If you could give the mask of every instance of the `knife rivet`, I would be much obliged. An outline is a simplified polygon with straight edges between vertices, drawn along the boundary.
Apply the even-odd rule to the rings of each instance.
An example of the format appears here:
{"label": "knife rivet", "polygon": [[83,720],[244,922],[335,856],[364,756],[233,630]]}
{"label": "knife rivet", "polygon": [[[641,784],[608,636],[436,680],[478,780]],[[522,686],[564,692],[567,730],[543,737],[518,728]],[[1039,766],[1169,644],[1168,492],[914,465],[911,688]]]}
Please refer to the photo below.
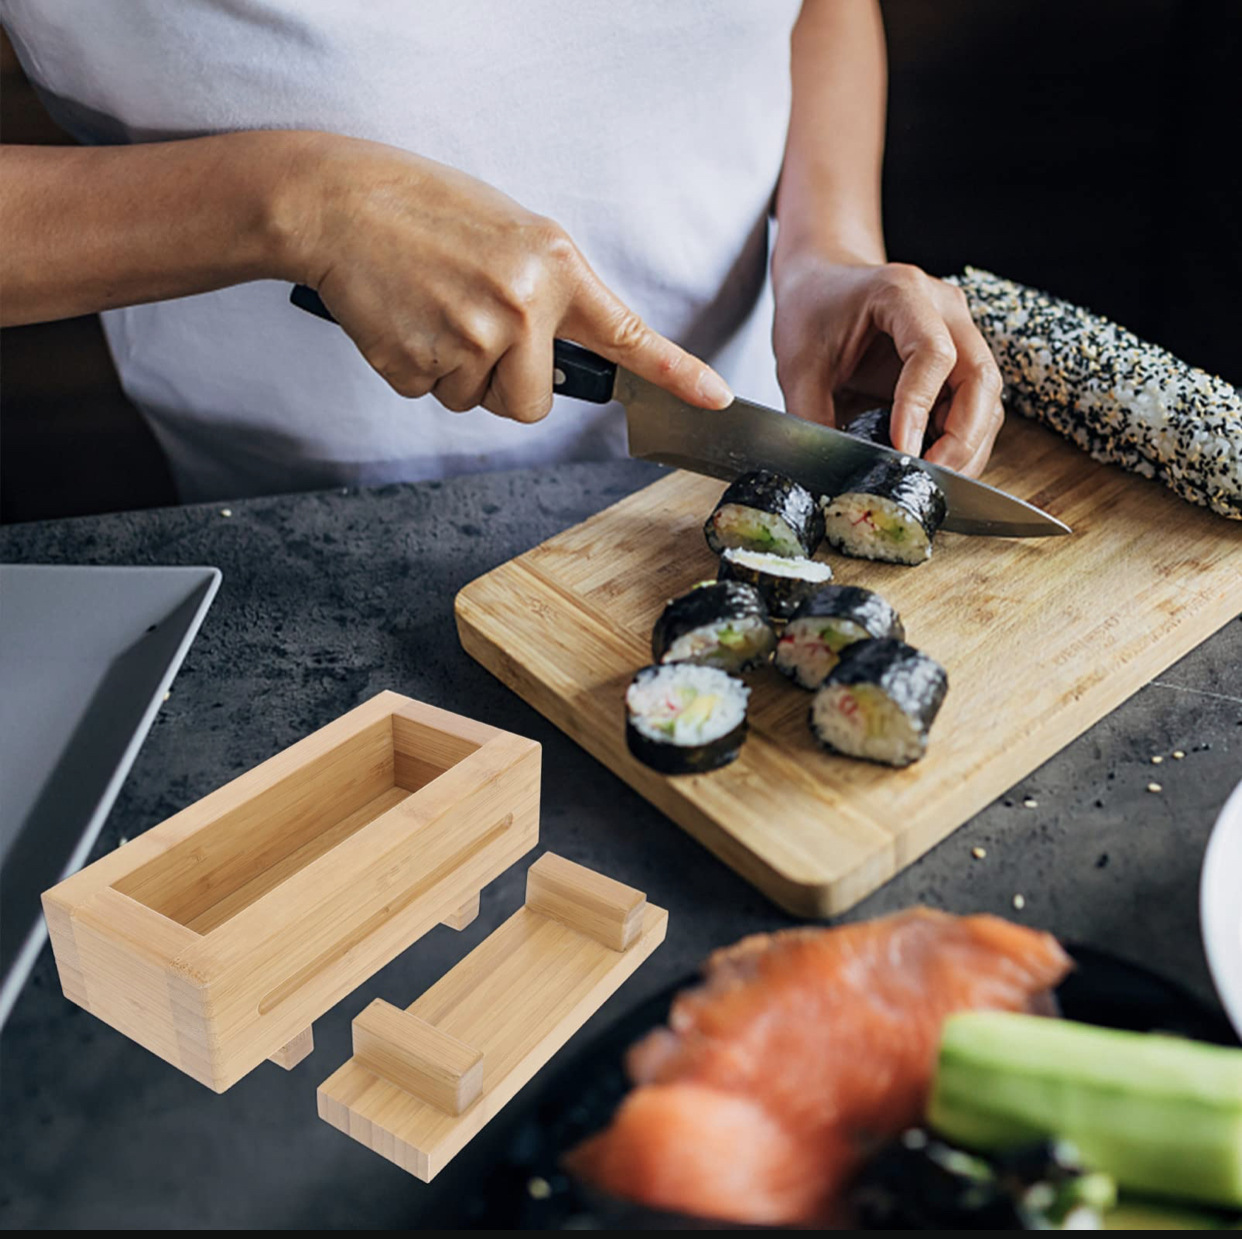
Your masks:
{"label": "knife rivet", "polygon": [[567,376],[563,370],[558,367],[554,369],[553,378],[555,388],[565,384]]}

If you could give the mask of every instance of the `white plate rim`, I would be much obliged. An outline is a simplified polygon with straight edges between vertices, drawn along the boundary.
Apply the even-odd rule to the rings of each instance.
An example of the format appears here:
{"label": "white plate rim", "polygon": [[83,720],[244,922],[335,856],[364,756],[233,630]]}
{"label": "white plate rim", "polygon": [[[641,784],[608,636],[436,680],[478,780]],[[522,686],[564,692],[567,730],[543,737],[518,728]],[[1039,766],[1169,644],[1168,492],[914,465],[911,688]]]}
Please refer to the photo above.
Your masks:
{"label": "white plate rim", "polygon": [[1200,882],[1200,922],[1206,957],[1214,985],[1234,1029],[1242,1038],[1242,782],[1239,782],[1218,815],[1205,853]]}

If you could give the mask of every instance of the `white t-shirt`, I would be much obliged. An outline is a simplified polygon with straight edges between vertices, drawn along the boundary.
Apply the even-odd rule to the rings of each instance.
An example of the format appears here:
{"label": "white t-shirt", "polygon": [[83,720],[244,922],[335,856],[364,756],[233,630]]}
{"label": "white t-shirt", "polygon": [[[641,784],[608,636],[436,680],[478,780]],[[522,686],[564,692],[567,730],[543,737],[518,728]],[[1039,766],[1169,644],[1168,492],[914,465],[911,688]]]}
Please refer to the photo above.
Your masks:
{"label": "white t-shirt", "polygon": [[[790,102],[789,40],[799,0],[440,0],[0,0],[0,16],[26,70],[57,120],[84,143],[129,143],[249,129],[316,128],[391,143],[464,170],[563,225],[607,284],[655,328],[715,363],[742,396],[777,404],[767,279],[768,217],[783,154]],[[621,411],[560,399],[546,421],[527,427],[478,411],[452,415],[431,398],[403,400],[372,371],[340,329],[296,310],[280,282],[260,281],[208,294],[105,312],[104,327],[123,382],[165,449],[184,500],[218,498],[624,455]]]}

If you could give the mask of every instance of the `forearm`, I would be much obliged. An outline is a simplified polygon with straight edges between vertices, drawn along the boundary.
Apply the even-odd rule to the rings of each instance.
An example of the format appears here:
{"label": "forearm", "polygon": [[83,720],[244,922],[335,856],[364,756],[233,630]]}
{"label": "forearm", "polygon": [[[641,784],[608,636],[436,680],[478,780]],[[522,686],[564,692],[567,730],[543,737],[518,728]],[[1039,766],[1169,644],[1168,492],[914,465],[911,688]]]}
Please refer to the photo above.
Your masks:
{"label": "forearm", "polygon": [[7,325],[49,320],[130,304],[186,296],[261,277],[296,277],[300,211],[288,187],[314,136],[283,132],[254,132],[125,147],[80,148],[0,146],[0,323]]}
{"label": "forearm", "polygon": [[775,277],[798,256],[810,253],[834,259],[879,263],[885,262],[880,200],[880,184],[885,122],[886,58],[879,0],[805,0],[791,41],[792,110],[776,207],[779,230],[773,261]]}

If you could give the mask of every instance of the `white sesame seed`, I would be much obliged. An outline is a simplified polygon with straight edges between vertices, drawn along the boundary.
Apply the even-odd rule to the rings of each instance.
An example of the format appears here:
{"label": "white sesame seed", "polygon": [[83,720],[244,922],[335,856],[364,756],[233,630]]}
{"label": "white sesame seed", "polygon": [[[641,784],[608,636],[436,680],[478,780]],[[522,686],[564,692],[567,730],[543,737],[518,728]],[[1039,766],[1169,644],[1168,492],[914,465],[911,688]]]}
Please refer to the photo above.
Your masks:
{"label": "white sesame seed", "polygon": [[163,701],[167,702],[171,697],[171,689],[165,692],[163,697]]}
{"label": "white sesame seed", "polygon": [[1025,906],[1025,897],[1021,894],[1016,894],[1013,896],[1012,903],[1013,907],[1018,910],[1022,910]]}
{"label": "white sesame seed", "polygon": [[1152,782],[1147,785],[1146,790],[1151,793],[1160,793],[1162,790],[1162,785],[1156,782]]}
{"label": "white sesame seed", "polygon": [[976,846],[971,849],[971,855],[976,859],[981,859],[985,858],[987,854],[985,848],[981,846]]}
{"label": "white sesame seed", "polygon": [[233,516],[233,511],[229,508],[224,508],[220,510],[220,515],[223,517],[228,518]]}
{"label": "white sesame seed", "polygon": [[1173,751],[1172,756],[1175,760],[1182,760],[1185,756],[1185,752],[1179,749]]}
{"label": "white sesame seed", "polygon": [[1032,809],[1038,807],[1038,802],[1033,798],[1028,797],[1023,801],[1023,805],[1025,808]]}
{"label": "white sesame seed", "polygon": [[1150,758],[1151,764],[1156,765],[1162,764],[1164,758],[1160,755],[1154,755]]}

